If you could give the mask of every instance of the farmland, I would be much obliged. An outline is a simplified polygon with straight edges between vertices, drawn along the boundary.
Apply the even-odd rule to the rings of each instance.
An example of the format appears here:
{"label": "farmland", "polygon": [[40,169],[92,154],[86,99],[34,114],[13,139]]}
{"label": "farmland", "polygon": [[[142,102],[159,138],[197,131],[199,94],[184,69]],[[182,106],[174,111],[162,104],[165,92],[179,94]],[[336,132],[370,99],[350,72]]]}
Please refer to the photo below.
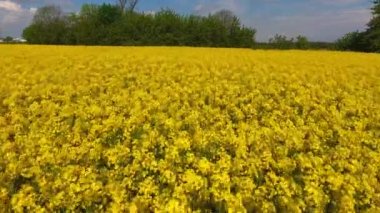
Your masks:
{"label": "farmland", "polygon": [[353,212],[357,211],[380,212],[380,55],[373,54],[318,51],[255,51],[247,49],[220,49],[173,47],[83,47],[2,45],[0,52],[0,209],[17,212],[28,210],[32,212],[135,212],[159,211],[176,212],[202,211],[231,212]]}

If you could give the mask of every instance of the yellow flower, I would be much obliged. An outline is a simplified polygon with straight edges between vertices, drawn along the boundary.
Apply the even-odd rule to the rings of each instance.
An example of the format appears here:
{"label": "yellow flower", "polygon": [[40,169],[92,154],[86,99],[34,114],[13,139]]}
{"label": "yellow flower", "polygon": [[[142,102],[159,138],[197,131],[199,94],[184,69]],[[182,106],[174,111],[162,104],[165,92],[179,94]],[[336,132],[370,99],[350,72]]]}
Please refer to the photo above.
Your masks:
{"label": "yellow flower", "polygon": [[354,212],[379,212],[380,206],[379,174],[380,156],[379,136],[380,104],[380,56],[376,54],[346,53],[327,51],[273,51],[171,47],[72,47],[13,45],[0,45],[0,212],[54,212],[58,211],[119,212],[200,212],[206,211],[229,212]]}

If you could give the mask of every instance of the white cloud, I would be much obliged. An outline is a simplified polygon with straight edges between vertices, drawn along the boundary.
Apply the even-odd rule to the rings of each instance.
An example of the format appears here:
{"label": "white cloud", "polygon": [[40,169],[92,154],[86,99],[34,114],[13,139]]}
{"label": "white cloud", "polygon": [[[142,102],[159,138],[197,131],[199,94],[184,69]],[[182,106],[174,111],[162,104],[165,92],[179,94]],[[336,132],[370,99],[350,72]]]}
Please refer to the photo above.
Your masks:
{"label": "white cloud", "polygon": [[19,36],[21,32],[19,31],[22,29],[26,27],[30,22],[32,18],[35,11],[36,11],[35,8],[25,9],[19,4],[15,2],[7,1],[0,1],[0,37],[7,36]]}
{"label": "white cloud", "polygon": [[74,11],[78,10],[80,5],[75,3],[75,1],[71,0],[0,0],[0,37],[9,36],[19,37],[22,33],[22,30],[27,26],[28,26],[38,8],[43,6],[52,4],[60,6],[64,11]]}
{"label": "white cloud", "polygon": [[153,10],[149,10],[147,11],[143,11],[143,13],[149,15],[153,15],[153,17],[156,13],[157,12]]}
{"label": "white cloud", "polygon": [[198,2],[194,8],[195,13],[201,15],[206,15],[214,13],[222,9],[227,9],[232,11],[236,13],[238,13],[242,10],[241,5],[238,0],[220,0],[214,1],[200,0]]}
{"label": "white cloud", "polygon": [[21,5],[11,1],[6,0],[8,1],[0,1],[0,9],[1,9],[14,12],[18,12],[22,11],[22,9]]}
{"label": "white cloud", "polygon": [[29,9],[30,12],[34,14],[37,10],[39,8],[33,7]]}

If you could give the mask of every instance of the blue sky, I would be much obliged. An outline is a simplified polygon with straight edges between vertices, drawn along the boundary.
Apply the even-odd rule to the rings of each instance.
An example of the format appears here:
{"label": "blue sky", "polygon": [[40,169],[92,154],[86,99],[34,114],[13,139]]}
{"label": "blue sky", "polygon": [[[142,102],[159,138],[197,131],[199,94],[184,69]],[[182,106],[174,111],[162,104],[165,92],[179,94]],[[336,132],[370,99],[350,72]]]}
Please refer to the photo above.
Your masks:
{"label": "blue sky", "polygon": [[[244,25],[257,29],[257,40],[262,41],[266,41],[276,33],[288,36],[305,35],[311,40],[318,41],[333,41],[348,32],[352,31],[365,29],[365,25],[370,19],[371,15],[370,10],[371,4],[371,0],[140,0],[136,9],[139,11],[157,11],[161,8],[171,8],[183,14],[193,14],[206,15],[222,9],[228,9],[233,11],[241,20]],[[117,0],[7,0],[0,0],[0,36],[4,36],[9,35],[19,37],[23,28],[29,24],[37,8],[47,4],[55,4],[59,5],[66,11],[78,11],[80,7],[83,3],[116,3]]]}

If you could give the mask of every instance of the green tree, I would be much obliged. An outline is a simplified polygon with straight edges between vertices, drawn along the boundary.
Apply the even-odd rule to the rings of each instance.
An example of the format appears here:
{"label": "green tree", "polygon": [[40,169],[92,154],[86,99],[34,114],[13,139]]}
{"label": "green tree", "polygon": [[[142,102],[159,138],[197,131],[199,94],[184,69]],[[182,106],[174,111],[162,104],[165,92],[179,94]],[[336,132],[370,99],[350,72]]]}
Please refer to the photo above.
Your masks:
{"label": "green tree", "polygon": [[122,13],[118,7],[114,5],[106,4],[99,5],[91,4],[84,4],[81,9],[79,15],[75,18],[76,22],[74,27],[75,35],[77,43],[81,44],[92,45],[114,45],[118,43],[117,41],[119,36],[117,28],[117,24],[119,26],[122,18]]}
{"label": "green tree", "polygon": [[[116,5],[104,4],[100,5],[90,4],[84,4],[79,13],[64,14],[58,7],[44,7],[39,9],[36,14],[31,25],[25,29],[23,35],[30,43],[51,44],[73,44],[96,45],[170,45],[175,46],[179,45],[196,46],[231,47],[252,47],[256,30],[242,26],[238,17],[229,11],[223,10],[213,15],[204,16],[186,15],[181,15],[172,10],[165,9],[153,14],[138,13],[131,10],[127,11],[120,10],[121,5]],[[128,2],[132,4],[127,7],[134,6],[131,1],[125,1],[125,7]]]}
{"label": "green tree", "polygon": [[372,18],[368,24],[368,28],[365,34],[366,34],[365,39],[367,39],[369,46],[369,50],[372,51],[376,52],[380,52],[380,0],[376,0],[372,3],[374,3],[374,6],[372,8],[372,12],[373,16]]}
{"label": "green tree", "polygon": [[239,31],[241,24],[239,19],[232,11],[225,9],[223,9],[219,11],[213,14],[213,16],[209,18],[214,18],[219,22],[214,26],[219,28],[219,34],[218,32],[219,42],[217,42],[223,46],[238,46],[239,42]]}
{"label": "green tree", "polygon": [[140,0],[118,0],[118,3],[120,8],[123,12],[127,9],[129,11],[134,11],[135,7],[136,7],[139,1]]}
{"label": "green tree", "polygon": [[99,39],[99,33],[98,28],[99,24],[97,20],[98,14],[99,6],[94,4],[86,4],[82,5],[81,9],[78,15],[75,19],[74,33],[75,37],[76,43],[81,44],[90,45],[94,45],[98,43]]}
{"label": "green tree", "polygon": [[373,17],[367,25],[368,27],[366,31],[362,32],[357,31],[348,33],[341,38],[336,41],[336,48],[340,50],[362,51],[369,52],[380,52],[380,0],[374,0],[373,2],[374,6],[372,8],[372,13]]}
{"label": "green tree", "polygon": [[67,21],[67,17],[63,13],[59,6],[49,5],[51,6],[46,6],[38,9],[35,14],[33,18],[32,24],[26,28],[23,32],[23,36],[29,43],[44,44],[61,44],[65,43],[65,38],[68,31],[67,27],[68,25]]}
{"label": "green tree", "polygon": [[117,44],[118,31],[116,31],[122,16],[122,13],[117,6],[112,5],[108,4],[102,4],[98,9],[96,23],[97,21],[97,27],[98,35],[99,43],[105,45],[113,45]]}
{"label": "green tree", "polygon": [[9,36],[5,37],[3,41],[6,43],[10,43],[13,42],[13,37]]}
{"label": "green tree", "polygon": [[195,15],[191,15],[184,18],[184,38],[186,45],[193,46],[201,46],[199,45],[203,42],[201,40],[202,36],[200,36],[201,28],[201,22],[202,24],[204,18]]}
{"label": "green tree", "polygon": [[353,51],[367,51],[368,49],[368,45],[366,42],[365,37],[365,33],[357,31],[356,31],[345,34],[342,38],[341,38],[336,41],[336,47],[338,50]]}
{"label": "green tree", "polygon": [[240,21],[238,17],[231,11],[226,9],[223,9],[213,14],[213,18],[214,17],[220,21],[223,25],[225,27],[229,30],[228,31],[232,32],[235,28],[240,26]]}
{"label": "green tree", "polygon": [[288,39],[285,35],[282,35],[276,34],[274,37],[269,39],[269,44],[272,46],[277,49],[290,49],[294,48],[294,39],[292,38]]}
{"label": "green tree", "polygon": [[179,15],[172,10],[166,9],[161,11],[160,11],[154,15],[154,34],[156,34],[158,38],[158,45],[183,45],[183,26],[180,15]]}
{"label": "green tree", "polygon": [[297,49],[306,49],[310,48],[310,44],[307,37],[305,36],[300,35],[296,37],[295,45]]}

